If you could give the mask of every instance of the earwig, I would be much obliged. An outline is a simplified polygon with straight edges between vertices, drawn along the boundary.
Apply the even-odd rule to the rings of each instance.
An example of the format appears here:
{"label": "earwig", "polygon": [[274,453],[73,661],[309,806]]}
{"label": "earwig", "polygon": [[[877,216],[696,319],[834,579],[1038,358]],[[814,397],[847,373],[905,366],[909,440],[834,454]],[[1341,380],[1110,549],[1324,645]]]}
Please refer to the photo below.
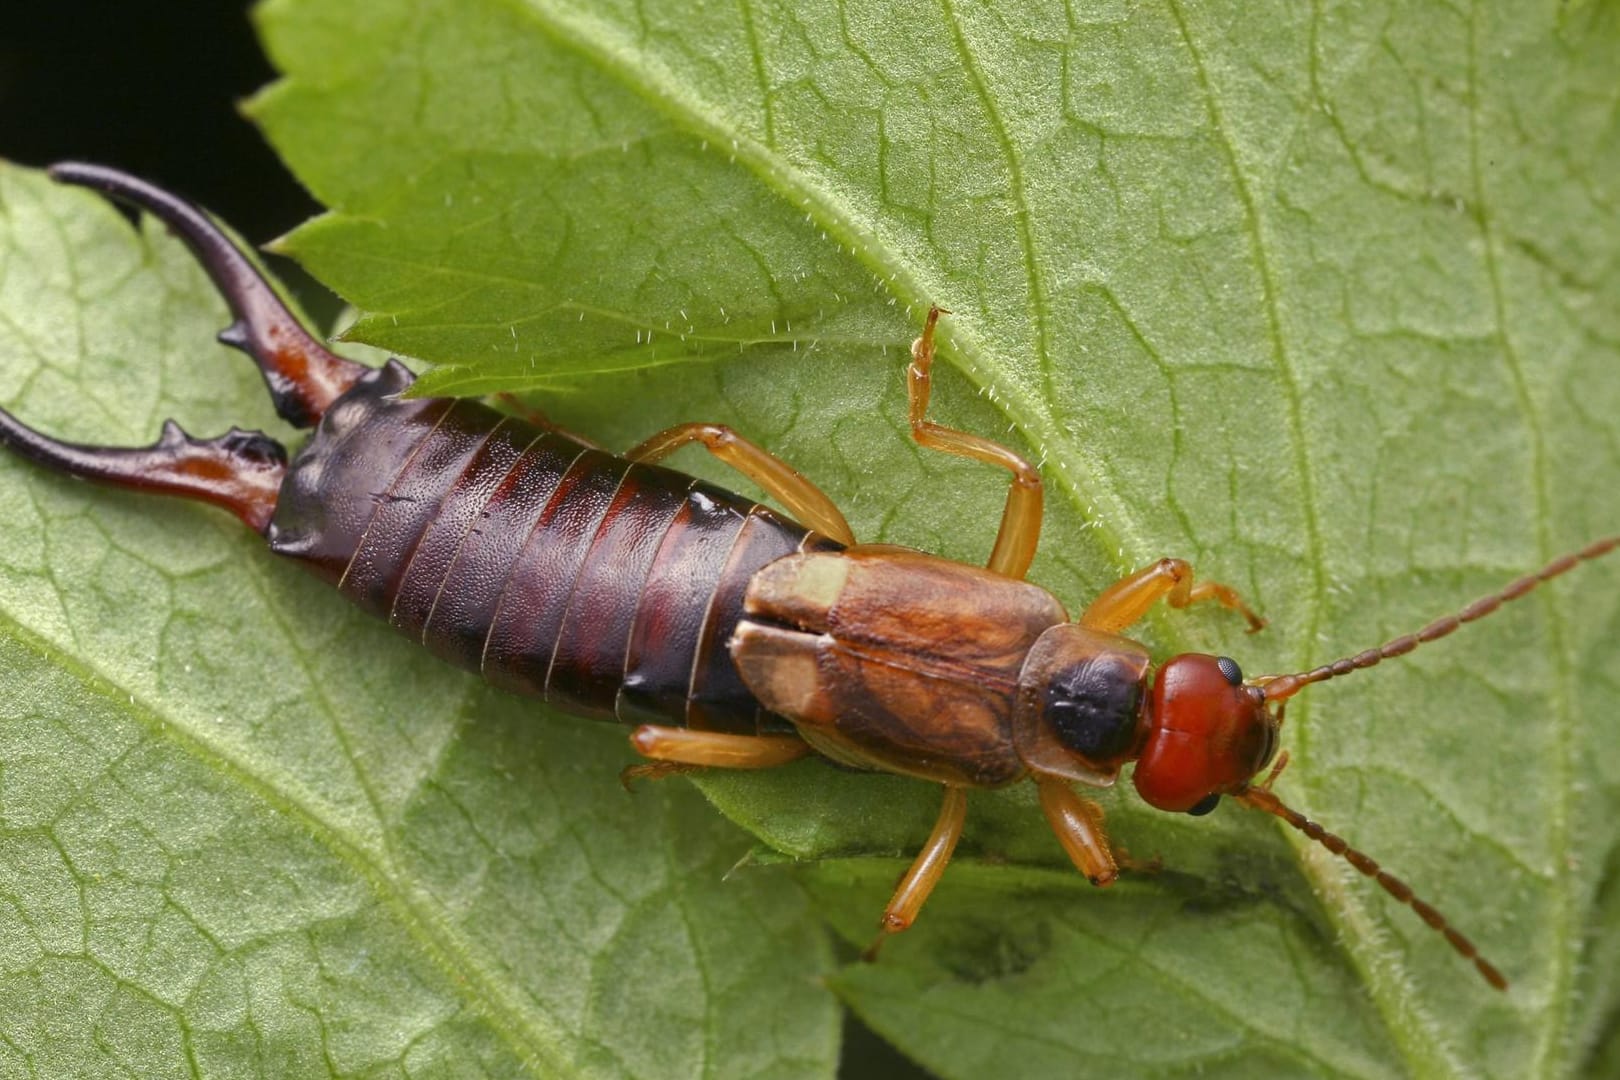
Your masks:
{"label": "earwig", "polygon": [[[151,212],[180,236],[223,295],[236,320],[219,337],[258,364],[280,417],[315,434],[295,456],[263,433],[237,431],[198,441],[170,421],[152,447],[125,449],[68,444],[41,434],[0,409],[0,441],[38,464],[103,484],[196,499],[230,510],[269,544],[446,660],[565,710],[632,724],[631,744],[649,761],[626,772],[645,777],[705,768],[766,769],[815,754],[849,767],[898,773],[941,784],[945,798],[933,832],[887,904],[873,948],[913,922],[951,857],[966,818],[966,791],[1030,780],[1063,851],[1094,885],[1113,883],[1121,861],[1106,835],[1101,807],[1072,786],[1110,787],[1129,762],[1138,795],[1157,809],[1204,816],[1224,797],[1275,816],[1370,877],[1442,935],[1498,990],[1508,981],[1443,915],[1368,856],[1282,802],[1271,789],[1287,758],[1276,751],[1286,701],[1308,685],[1367,668],[1443,637],[1620,545],[1620,534],[1595,541],[1414,633],[1306,672],[1246,678],[1231,658],[1186,653],[1159,664],[1123,633],[1162,600],[1175,609],[1210,601],[1264,627],[1233,588],[1196,579],[1188,562],[1164,558],[1105,589],[1073,622],[1053,595],[1022,580],[1038,547],[1043,499],[1040,473],[1016,451],[927,419],[938,308],[931,309],[906,369],[912,437],[921,445],[1007,469],[1013,477],[988,565],[984,569],[893,546],[858,544],[835,504],[793,468],[721,425],[681,424],[618,457],[552,428],[465,399],[405,398],[414,376],[397,360],[375,369],[334,355],[304,329],[246,255],[195,205],[114,169],[70,163],[51,168],[55,180],[94,188]],[[656,463],[686,444],[698,444],[766,490],[792,517]]]}

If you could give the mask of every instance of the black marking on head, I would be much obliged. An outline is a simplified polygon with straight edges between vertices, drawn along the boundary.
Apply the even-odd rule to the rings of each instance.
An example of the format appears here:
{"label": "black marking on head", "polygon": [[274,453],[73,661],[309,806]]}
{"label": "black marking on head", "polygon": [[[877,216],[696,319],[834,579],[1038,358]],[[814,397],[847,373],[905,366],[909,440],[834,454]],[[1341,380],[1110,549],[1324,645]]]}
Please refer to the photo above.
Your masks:
{"label": "black marking on head", "polygon": [[1135,670],[1117,657],[1105,653],[1059,670],[1047,685],[1043,713],[1048,717],[1059,740],[1066,747],[1094,760],[1106,761],[1129,751],[1141,705],[1142,684]]}
{"label": "black marking on head", "polygon": [[1243,675],[1240,666],[1233,659],[1223,656],[1216,659],[1216,665],[1225,679],[1233,686],[1240,686],[1243,681]]}
{"label": "black marking on head", "polygon": [[1218,807],[1221,796],[1217,794],[1210,794],[1185,812],[1190,816],[1199,817],[1207,815]]}

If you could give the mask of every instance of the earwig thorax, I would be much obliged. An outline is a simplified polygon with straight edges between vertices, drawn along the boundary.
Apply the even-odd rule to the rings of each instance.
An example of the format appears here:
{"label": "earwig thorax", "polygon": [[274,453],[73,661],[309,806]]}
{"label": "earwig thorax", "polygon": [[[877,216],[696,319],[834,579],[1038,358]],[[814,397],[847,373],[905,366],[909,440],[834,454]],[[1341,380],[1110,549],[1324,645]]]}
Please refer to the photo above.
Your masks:
{"label": "earwig thorax", "polygon": [[1137,756],[1144,736],[1143,701],[1152,663],[1146,649],[1131,640],[1066,622],[1044,631],[1021,665],[1012,736],[1021,762],[1034,772],[1094,784],[1112,783],[1120,767]]}

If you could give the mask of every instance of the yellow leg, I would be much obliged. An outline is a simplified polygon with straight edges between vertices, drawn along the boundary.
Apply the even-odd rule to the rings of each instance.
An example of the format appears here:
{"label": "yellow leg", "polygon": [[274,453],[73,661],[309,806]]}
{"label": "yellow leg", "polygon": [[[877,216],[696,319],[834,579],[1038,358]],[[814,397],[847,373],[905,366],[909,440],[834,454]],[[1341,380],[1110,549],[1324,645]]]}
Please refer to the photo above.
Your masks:
{"label": "yellow leg", "polygon": [[887,937],[910,927],[945,870],[963,830],[967,802],[965,789],[947,785],[941,811],[929,839],[897,887],[882,916],[880,935],[863,955],[865,959],[872,960]]}
{"label": "yellow leg", "polygon": [[1250,634],[1265,627],[1265,621],[1251,610],[1231,587],[1215,582],[1194,582],[1193,567],[1181,559],[1163,559],[1117,582],[1098,596],[1080,617],[1080,624],[1090,629],[1112,633],[1120,632],[1137,621],[1162,597],[1174,608],[1184,608],[1198,602],[1213,601],[1240,614],[1248,621]]}
{"label": "yellow leg", "polygon": [[1036,774],[1040,804],[1049,824],[1070,858],[1092,884],[1100,887],[1112,884],[1118,878],[1118,866],[1103,826],[1103,814],[1100,806],[1075,794],[1063,779]]}
{"label": "yellow leg", "polygon": [[[1264,780],[1251,786],[1270,793],[1275,782],[1289,763],[1290,757],[1288,750],[1282,750],[1278,754],[1276,759]],[[1281,722],[1281,706],[1279,706],[1279,727]]]}
{"label": "yellow leg", "polygon": [[698,442],[718,459],[745,475],[786,507],[791,514],[805,525],[845,545],[853,545],[855,541],[852,531],[836,505],[808,479],[777,457],[721,424],[689,423],[670,428],[651,437],[625,454],[631,461],[657,463],[679,448]]}
{"label": "yellow leg", "polygon": [[[766,769],[785,764],[811,753],[809,745],[794,735],[742,735],[651,725],[640,725],[630,734],[631,744],[639,753],[659,764],[736,769]],[[665,768],[652,771],[647,775],[659,775],[682,770]]]}
{"label": "yellow leg", "polygon": [[908,372],[909,417],[913,438],[919,445],[1009,469],[1013,476],[996,540],[988,564],[989,569],[1014,578],[1023,578],[1037,549],[1042,521],[1043,485],[1037,469],[1014,451],[984,438],[936,424],[925,419],[931,391],[931,370],[934,359],[934,335],[939,316],[947,312],[935,306],[930,310],[922,335],[914,342]]}

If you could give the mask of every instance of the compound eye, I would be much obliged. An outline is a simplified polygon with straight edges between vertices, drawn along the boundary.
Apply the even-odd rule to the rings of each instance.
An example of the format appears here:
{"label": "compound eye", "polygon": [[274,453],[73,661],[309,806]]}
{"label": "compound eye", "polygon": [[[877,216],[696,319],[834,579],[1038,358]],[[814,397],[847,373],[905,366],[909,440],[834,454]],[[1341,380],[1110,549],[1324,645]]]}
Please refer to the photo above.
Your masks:
{"label": "compound eye", "polygon": [[1216,665],[1223,676],[1233,687],[1240,686],[1243,680],[1243,674],[1237,662],[1225,656],[1216,659]]}
{"label": "compound eye", "polygon": [[1210,794],[1186,811],[1189,816],[1199,817],[1207,815],[1217,808],[1221,798],[1219,794]]}

